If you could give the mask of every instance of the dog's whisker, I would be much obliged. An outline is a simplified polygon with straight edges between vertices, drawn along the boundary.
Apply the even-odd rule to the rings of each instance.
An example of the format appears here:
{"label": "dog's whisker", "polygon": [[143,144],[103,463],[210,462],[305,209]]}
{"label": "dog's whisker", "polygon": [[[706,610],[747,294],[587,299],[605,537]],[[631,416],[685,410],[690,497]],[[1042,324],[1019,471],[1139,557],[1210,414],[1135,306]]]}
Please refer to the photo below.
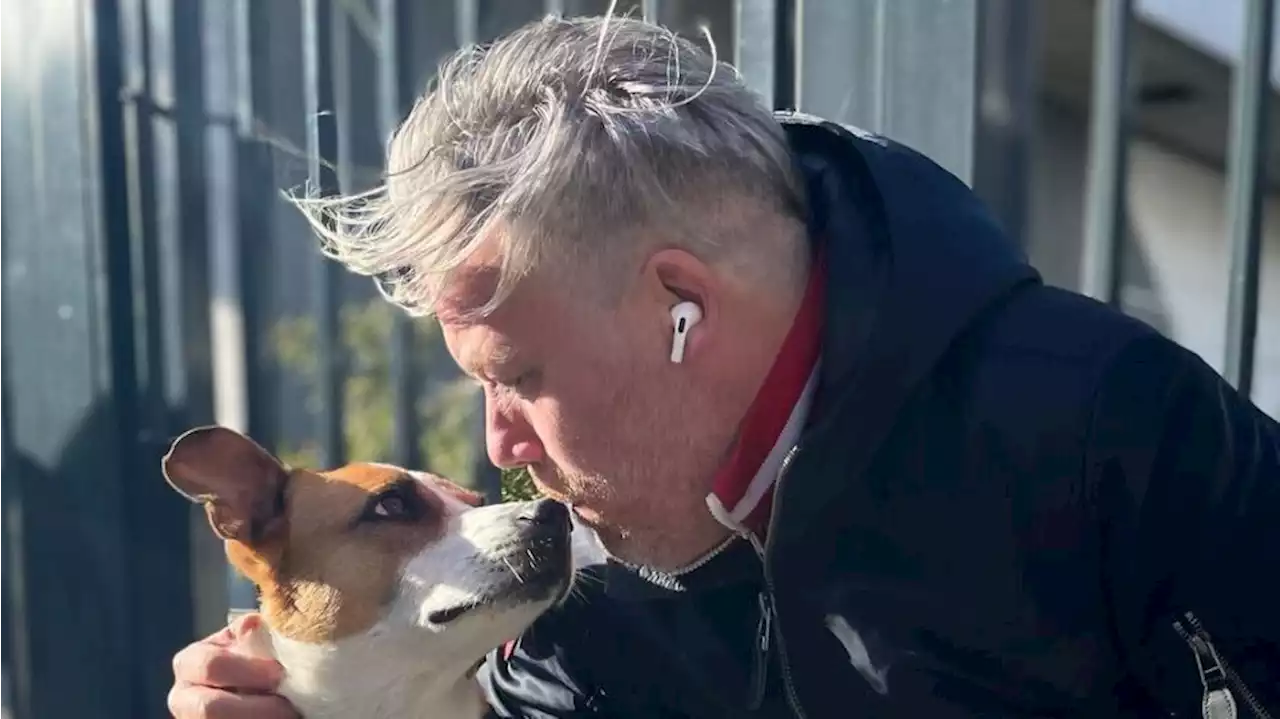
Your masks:
{"label": "dog's whisker", "polygon": [[524,583],[523,577],[521,575],[514,566],[508,559],[504,557],[502,561],[506,567],[510,570],[515,577],[518,582],[522,584]]}
{"label": "dog's whisker", "polygon": [[582,584],[588,584],[603,585],[604,581],[602,577],[595,573],[577,570],[574,577],[575,586]]}

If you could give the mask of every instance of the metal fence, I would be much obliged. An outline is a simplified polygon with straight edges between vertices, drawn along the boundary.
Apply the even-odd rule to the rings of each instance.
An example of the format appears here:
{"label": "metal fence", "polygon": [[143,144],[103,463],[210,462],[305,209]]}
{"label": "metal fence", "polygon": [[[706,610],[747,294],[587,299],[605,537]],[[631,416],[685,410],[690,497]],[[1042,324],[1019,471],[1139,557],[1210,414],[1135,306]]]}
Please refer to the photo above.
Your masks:
{"label": "metal fence", "polygon": [[[1275,14],[1274,0],[1245,0],[1243,59],[1236,72],[1232,96],[1228,174],[1228,230],[1232,250],[1226,331],[1225,377],[1246,396],[1252,388],[1259,312],[1259,274],[1261,263],[1262,219],[1271,81],[1271,63]],[[1123,279],[1120,270],[1126,220],[1127,143],[1134,103],[1131,39],[1133,24],[1133,0],[1100,0],[1095,13],[1094,88],[1091,109],[1091,132],[1084,260],[1084,292],[1118,306]]]}
{"label": "metal fence", "polygon": [[[445,52],[489,38],[546,12],[601,13],[607,1],[401,0],[4,0],[3,361],[4,523],[4,664],[16,717],[160,717],[176,648],[221,624],[228,605],[251,600],[232,582],[202,517],[163,485],[158,462],[171,437],[188,426],[216,421],[244,429],[266,445],[297,460],[333,466],[348,456],[379,456],[417,467],[426,463],[496,493],[496,474],[483,459],[477,397],[460,383],[432,328],[410,322],[379,302],[370,285],[320,258],[304,222],[279,191],[309,183],[325,192],[360,190],[377,180],[383,142]],[[686,32],[705,22],[722,54],[727,47],[749,83],[773,104],[835,115],[913,144],[971,183],[1015,235],[1026,231],[1028,142],[1034,101],[1033,4],[1015,0],[663,0],[620,4]],[[1238,75],[1231,161],[1233,269],[1228,374],[1242,388],[1249,387],[1257,319],[1261,153],[1273,2],[1249,0],[1247,60]],[[1092,292],[1116,301],[1130,86],[1125,69],[1132,12],[1128,0],[1099,0],[1087,250]],[[981,109],[991,96],[1004,102],[997,120]]]}

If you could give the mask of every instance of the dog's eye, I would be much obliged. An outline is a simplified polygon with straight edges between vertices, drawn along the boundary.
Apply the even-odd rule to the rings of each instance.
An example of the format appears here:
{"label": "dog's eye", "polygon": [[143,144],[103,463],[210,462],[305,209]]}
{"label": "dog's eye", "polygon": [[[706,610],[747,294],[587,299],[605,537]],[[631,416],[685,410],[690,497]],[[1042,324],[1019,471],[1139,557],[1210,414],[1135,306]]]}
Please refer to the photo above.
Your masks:
{"label": "dog's eye", "polygon": [[402,498],[398,496],[392,495],[381,499],[377,503],[374,507],[374,512],[376,515],[390,518],[400,516],[405,513],[405,504]]}
{"label": "dog's eye", "polygon": [[382,491],[370,499],[370,501],[361,517],[362,521],[376,522],[381,521],[413,521],[420,518],[424,510],[422,500],[411,486],[397,484]]}

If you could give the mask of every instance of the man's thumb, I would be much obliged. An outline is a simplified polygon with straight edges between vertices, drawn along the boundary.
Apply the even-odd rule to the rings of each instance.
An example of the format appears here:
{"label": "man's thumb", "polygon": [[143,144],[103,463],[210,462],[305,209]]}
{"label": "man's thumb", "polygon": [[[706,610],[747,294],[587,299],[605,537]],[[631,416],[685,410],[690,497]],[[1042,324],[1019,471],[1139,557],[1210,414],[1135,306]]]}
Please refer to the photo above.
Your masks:
{"label": "man's thumb", "polygon": [[262,619],[261,615],[253,613],[238,618],[228,627],[233,638],[232,651],[256,658],[274,659],[274,653],[270,633]]}

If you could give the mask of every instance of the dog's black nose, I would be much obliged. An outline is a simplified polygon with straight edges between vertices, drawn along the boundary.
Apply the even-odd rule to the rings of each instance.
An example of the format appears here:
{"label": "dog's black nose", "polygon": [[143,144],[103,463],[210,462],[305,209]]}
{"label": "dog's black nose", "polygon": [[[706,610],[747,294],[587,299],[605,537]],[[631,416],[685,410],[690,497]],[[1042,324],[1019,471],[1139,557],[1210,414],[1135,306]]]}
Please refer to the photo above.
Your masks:
{"label": "dog's black nose", "polygon": [[531,504],[520,512],[517,519],[539,525],[552,525],[563,524],[568,521],[568,510],[566,506],[554,500],[542,499]]}

